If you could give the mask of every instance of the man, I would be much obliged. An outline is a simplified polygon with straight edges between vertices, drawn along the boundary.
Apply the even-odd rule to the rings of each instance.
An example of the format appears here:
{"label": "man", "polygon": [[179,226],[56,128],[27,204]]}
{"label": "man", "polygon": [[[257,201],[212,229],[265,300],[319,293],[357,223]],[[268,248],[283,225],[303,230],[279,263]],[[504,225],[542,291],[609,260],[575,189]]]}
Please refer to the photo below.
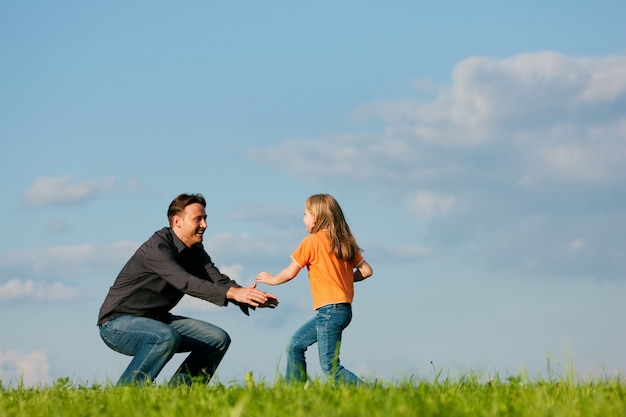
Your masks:
{"label": "man", "polygon": [[139,248],[122,269],[109,291],[99,312],[98,323],[101,337],[107,346],[120,353],[134,357],[118,381],[117,385],[140,384],[153,381],[175,353],[190,352],[169,382],[187,384],[195,380],[208,382],[215,372],[231,342],[229,335],[219,327],[203,321],[171,314],[170,310],[187,294],[225,307],[230,301],[239,306],[247,316],[249,308],[264,307],[274,308],[279,302],[274,295],[255,289],[256,284],[244,288],[219,271],[202,245],[203,235],[207,227],[206,218],[206,201],[201,194],[181,194],[172,201],[168,210],[169,227],[165,227],[158,231]]}

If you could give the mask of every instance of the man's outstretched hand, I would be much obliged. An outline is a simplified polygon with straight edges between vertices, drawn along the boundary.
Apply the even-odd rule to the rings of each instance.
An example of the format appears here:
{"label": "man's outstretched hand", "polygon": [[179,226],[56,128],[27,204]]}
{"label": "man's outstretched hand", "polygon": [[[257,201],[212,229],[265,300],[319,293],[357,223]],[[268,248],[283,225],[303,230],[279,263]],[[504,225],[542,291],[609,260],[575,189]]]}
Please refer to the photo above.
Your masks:
{"label": "man's outstretched hand", "polygon": [[266,308],[275,308],[278,304],[277,298],[272,294],[256,289],[256,282],[248,287],[233,287],[229,288],[226,295],[228,299],[244,304],[247,304],[253,307]]}
{"label": "man's outstretched hand", "polygon": [[256,307],[263,308],[274,308],[279,304],[278,300],[274,297],[275,298],[268,298],[268,300],[267,302],[263,304],[260,304]]}

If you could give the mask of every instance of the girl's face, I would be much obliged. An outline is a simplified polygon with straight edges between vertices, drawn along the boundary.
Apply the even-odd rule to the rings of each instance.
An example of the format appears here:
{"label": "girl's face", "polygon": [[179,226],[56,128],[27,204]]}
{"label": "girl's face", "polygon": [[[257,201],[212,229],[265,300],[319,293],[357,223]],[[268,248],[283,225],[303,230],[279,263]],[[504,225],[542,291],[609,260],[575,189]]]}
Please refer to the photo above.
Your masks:
{"label": "girl's face", "polygon": [[306,229],[309,234],[313,228],[315,224],[315,218],[314,214],[310,213],[305,206],[303,221]]}

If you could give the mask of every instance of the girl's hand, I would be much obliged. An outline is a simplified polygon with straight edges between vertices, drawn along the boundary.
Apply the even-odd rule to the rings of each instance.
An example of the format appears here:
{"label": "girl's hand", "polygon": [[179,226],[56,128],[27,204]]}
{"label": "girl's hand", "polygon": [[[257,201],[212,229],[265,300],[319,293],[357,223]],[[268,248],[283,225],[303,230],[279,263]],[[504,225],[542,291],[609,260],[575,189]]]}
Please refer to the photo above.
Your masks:
{"label": "girl's hand", "polygon": [[256,277],[255,281],[258,283],[262,283],[270,285],[276,285],[276,281],[274,276],[273,275],[266,272],[260,272]]}
{"label": "girl's hand", "polygon": [[294,278],[299,272],[301,268],[296,262],[292,260],[291,264],[279,273],[280,274],[275,275],[265,272],[260,272],[256,277],[256,282],[271,285],[278,285],[286,282]]}

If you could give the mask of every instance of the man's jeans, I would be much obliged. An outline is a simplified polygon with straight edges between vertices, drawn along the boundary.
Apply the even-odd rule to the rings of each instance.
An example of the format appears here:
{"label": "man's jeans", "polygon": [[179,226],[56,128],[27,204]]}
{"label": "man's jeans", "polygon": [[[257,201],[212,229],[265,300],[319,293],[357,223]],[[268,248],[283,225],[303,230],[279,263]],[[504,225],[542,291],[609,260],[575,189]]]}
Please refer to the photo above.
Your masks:
{"label": "man's jeans", "polygon": [[289,341],[287,348],[287,363],[286,378],[287,382],[305,382],[307,378],[305,355],[307,348],[316,342],[318,343],[319,359],[322,370],[332,381],[355,385],[363,383],[359,378],[340,364],[339,356],[342,331],[350,324],[352,317],[352,310],[350,304],[346,303],[325,305],[318,309],[315,317],[299,328]]}
{"label": "man's jeans", "polygon": [[172,315],[162,322],[154,319],[126,315],[118,317],[100,326],[100,335],[107,346],[120,353],[134,357],[120,378],[116,385],[144,384],[148,381],[153,381],[175,353],[190,352],[169,382],[189,384],[198,377],[206,382],[210,380],[229,347],[231,340],[228,334],[219,327],[203,321]]}

